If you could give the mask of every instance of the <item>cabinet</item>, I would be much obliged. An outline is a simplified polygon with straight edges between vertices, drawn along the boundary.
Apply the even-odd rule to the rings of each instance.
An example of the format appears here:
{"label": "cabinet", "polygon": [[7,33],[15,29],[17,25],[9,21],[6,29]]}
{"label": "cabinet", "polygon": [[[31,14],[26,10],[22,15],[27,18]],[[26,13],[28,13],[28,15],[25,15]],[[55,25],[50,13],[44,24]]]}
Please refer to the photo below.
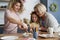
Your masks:
{"label": "cabinet", "polygon": [[10,1],[11,0],[0,0],[0,25],[4,24],[4,16],[5,10],[7,7]]}
{"label": "cabinet", "polygon": [[10,1],[11,0],[0,0],[0,34],[2,34],[4,30],[3,31],[4,23],[4,16],[5,10],[7,7]]}
{"label": "cabinet", "polygon": [[10,1],[11,0],[0,0],[0,10],[3,10],[7,8],[8,4]]}
{"label": "cabinet", "polygon": [[11,0],[0,0],[0,2],[9,2]]}

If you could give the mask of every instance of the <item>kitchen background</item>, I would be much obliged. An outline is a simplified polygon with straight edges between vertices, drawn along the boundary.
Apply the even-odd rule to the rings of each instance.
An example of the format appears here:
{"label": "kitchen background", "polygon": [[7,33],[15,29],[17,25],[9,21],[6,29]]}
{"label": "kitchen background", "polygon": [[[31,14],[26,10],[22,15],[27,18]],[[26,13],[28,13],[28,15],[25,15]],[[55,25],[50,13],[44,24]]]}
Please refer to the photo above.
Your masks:
{"label": "kitchen background", "polygon": [[[20,19],[23,20],[25,18],[29,20],[30,20],[30,14],[32,10],[33,12],[33,8],[38,2],[39,4],[40,0],[31,0],[33,1],[29,0],[25,0],[24,6],[24,10],[20,15]],[[1,9],[0,12],[0,24],[4,24],[4,14],[5,10],[3,9]],[[4,6],[9,4],[9,1],[2,1],[4,2],[0,2],[0,6]]]}
{"label": "kitchen background", "polygon": [[[54,15],[58,21],[60,25],[60,7],[59,9],[60,5],[60,3],[59,5],[60,0],[26,0],[24,4],[24,9],[23,13],[20,14],[20,19],[23,20],[25,18],[29,20],[30,20],[30,14],[32,10],[33,12],[33,8],[36,4],[41,2],[46,5],[47,9],[47,11]],[[9,4],[10,0],[6,1],[8,0],[4,1],[6,0],[1,0],[3,1],[0,0],[0,26],[0,33],[4,33],[3,32],[2,28],[3,30],[4,19],[4,14],[6,6]],[[55,3],[57,5],[55,5],[57,9],[57,11],[54,11],[54,12],[49,9],[51,8],[48,8],[52,5],[51,4]],[[1,6],[5,6],[3,7],[1,7]]]}

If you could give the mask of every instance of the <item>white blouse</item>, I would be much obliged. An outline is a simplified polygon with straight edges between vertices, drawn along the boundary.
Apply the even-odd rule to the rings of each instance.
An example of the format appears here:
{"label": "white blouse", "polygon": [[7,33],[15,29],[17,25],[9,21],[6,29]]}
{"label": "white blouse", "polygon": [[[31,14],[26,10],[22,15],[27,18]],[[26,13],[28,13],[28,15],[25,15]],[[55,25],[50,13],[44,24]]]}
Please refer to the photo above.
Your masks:
{"label": "white blouse", "polygon": [[17,24],[12,23],[6,18],[9,17],[10,17],[18,21],[19,19],[20,21],[19,17],[20,16],[16,14],[18,13],[13,13],[13,12],[7,9],[5,13],[5,17],[4,21],[5,19],[5,24],[4,29],[5,33],[17,33],[17,27],[18,29]]}
{"label": "white blouse", "polygon": [[50,13],[46,13],[45,16],[46,14],[46,25],[49,27],[53,27],[53,31],[56,32],[58,32],[58,29],[57,31],[59,24],[55,17]]}

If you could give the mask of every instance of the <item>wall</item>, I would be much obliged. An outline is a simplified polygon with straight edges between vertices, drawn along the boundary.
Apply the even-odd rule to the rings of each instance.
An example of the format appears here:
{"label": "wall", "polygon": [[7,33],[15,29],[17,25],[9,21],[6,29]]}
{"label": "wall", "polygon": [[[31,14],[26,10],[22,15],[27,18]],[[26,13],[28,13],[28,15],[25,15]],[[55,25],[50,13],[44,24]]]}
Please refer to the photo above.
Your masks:
{"label": "wall", "polygon": [[38,3],[40,3],[40,0],[26,0],[24,4],[24,8],[25,8],[23,13],[20,14],[20,19],[24,20],[23,19],[25,18],[30,20],[30,14],[33,10],[34,6]]}
{"label": "wall", "polygon": [[[48,3],[48,12],[49,12],[55,16],[59,23],[60,23],[60,7],[59,9],[60,5],[60,0],[49,0],[47,1]],[[58,6],[58,11],[56,12],[51,12],[49,9],[50,4],[53,3],[53,2],[57,4]]]}

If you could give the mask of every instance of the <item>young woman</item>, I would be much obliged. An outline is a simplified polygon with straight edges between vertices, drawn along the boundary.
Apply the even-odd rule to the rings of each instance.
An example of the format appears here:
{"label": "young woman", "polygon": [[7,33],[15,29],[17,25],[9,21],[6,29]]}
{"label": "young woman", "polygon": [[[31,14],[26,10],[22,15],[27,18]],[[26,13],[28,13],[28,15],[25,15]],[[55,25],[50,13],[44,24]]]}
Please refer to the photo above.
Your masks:
{"label": "young woman", "polygon": [[39,27],[39,18],[36,14],[36,12],[32,12],[31,15],[30,27],[30,31],[32,31],[32,28],[36,27],[36,31],[40,30],[38,29]]}
{"label": "young woman", "polygon": [[[4,32],[7,33],[17,33],[17,29],[18,27],[23,29],[27,29],[27,25],[26,25],[22,22],[20,20],[19,16],[19,12],[22,12],[23,4],[21,2],[17,1],[12,3],[10,8],[5,11],[5,21]],[[23,27],[24,28],[21,27],[22,25]]]}
{"label": "young woman", "polygon": [[54,31],[55,32],[59,31],[57,29],[59,24],[55,17],[50,13],[46,12],[47,9],[46,8],[44,4],[40,3],[38,4],[34,7],[34,9],[36,13],[40,18],[40,20],[41,26],[48,27],[52,27]]}

